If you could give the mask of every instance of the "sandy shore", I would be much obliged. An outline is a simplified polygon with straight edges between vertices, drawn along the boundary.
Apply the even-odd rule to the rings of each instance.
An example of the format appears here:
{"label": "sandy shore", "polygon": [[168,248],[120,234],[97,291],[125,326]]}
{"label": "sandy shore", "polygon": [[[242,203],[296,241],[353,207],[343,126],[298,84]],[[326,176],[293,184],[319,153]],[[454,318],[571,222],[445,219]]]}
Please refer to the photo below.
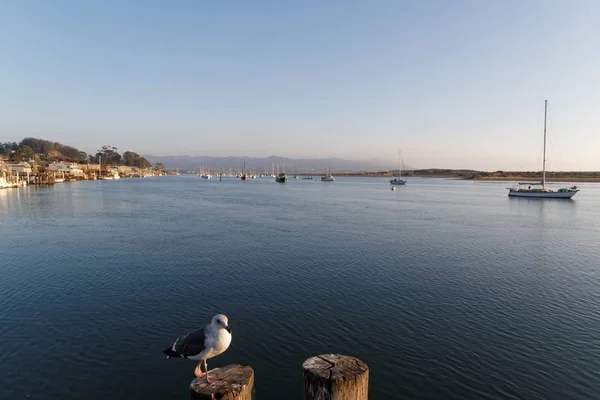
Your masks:
{"label": "sandy shore", "polygon": [[[472,177],[466,177],[463,175],[452,175],[448,174],[444,175],[429,174],[427,175],[415,175],[403,176],[403,178],[438,178],[456,180],[470,180],[486,182],[487,181],[526,182],[530,183],[541,182],[541,177],[529,177],[514,175],[502,177],[498,176]],[[570,183],[583,182],[600,182],[600,177],[570,177],[547,177],[546,182],[551,183],[555,182],[558,183],[563,182]],[[334,176],[347,177],[383,178],[391,179],[391,174],[390,176],[375,174],[349,174],[339,174]]]}
{"label": "sandy shore", "polygon": [[[516,176],[512,176],[508,177],[491,177],[471,178],[473,179],[465,178],[458,178],[465,180],[488,181],[496,181],[519,182],[541,182],[541,178],[522,177]],[[600,178],[587,177],[562,177],[558,178],[547,178],[546,181],[547,183],[558,182],[556,183],[565,182],[571,183],[580,182],[584,183],[587,182],[600,182]]]}

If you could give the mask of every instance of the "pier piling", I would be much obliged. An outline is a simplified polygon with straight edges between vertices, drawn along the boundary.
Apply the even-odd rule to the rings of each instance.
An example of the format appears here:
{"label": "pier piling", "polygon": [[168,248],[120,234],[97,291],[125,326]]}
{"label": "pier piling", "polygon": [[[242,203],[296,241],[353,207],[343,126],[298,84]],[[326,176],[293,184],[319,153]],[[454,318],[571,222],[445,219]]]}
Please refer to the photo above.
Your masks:
{"label": "pier piling", "polygon": [[236,365],[230,365],[228,366],[214,369],[209,372],[211,377],[215,376],[219,379],[217,382],[210,384],[203,378],[195,378],[190,385],[190,400],[252,400],[254,381],[254,372],[252,368],[248,366]]}
{"label": "pier piling", "polygon": [[308,358],[303,364],[304,376],[304,400],[368,400],[368,386],[369,370],[367,365],[359,359],[348,356],[336,354],[326,354]]}
{"label": "pier piling", "polygon": [[[308,359],[302,364],[304,375],[304,400],[368,400],[369,370],[367,365],[357,358],[338,354],[322,354]],[[220,368],[216,368],[208,373],[213,377],[218,377],[217,381],[210,384],[203,378],[195,378],[190,385],[190,400],[252,400],[254,395],[254,371],[250,366],[231,365]]]}

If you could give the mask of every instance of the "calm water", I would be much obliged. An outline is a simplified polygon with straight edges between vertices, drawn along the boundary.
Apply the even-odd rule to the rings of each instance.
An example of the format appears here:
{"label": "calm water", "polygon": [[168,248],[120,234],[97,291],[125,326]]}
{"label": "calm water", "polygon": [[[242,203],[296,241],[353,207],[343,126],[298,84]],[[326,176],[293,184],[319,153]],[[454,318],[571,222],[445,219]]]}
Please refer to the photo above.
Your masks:
{"label": "calm water", "polygon": [[146,179],[77,183],[0,191],[0,399],[40,398],[47,399],[186,399],[195,363],[188,360],[165,359],[161,352],[179,334],[202,325],[218,312],[227,313],[235,336],[228,352],[208,362],[210,368],[238,362],[255,368],[257,399],[302,399],[302,360],[319,353],[338,352],[359,357],[371,367],[371,399],[591,399],[600,395],[600,185],[586,184],[573,201],[511,199],[506,196],[506,184],[416,179],[392,192],[384,179],[338,179],[334,184],[299,180],[284,185],[268,180],[220,182],[182,176]]}

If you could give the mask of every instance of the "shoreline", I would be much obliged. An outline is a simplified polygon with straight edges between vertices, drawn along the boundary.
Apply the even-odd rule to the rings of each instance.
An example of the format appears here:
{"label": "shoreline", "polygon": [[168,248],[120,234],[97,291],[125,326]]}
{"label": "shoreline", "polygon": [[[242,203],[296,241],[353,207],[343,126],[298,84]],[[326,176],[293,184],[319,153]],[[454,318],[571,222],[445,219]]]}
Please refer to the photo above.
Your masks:
{"label": "shoreline", "polygon": [[[464,180],[485,181],[492,182],[504,181],[509,182],[541,182],[541,178],[522,177],[514,176],[508,177],[491,177],[469,178],[459,178],[457,179]],[[600,182],[600,177],[558,177],[546,179],[546,183],[573,183],[582,182],[580,183]]]}
{"label": "shoreline", "polygon": [[[508,177],[485,177],[475,178],[458,176],[440,175],[429,175],[427,176],[403,176],[403,178],[418,178],[429,179],[431,178],[466,181],[489,182],[516,182],[541,183],[541,176],[539,179],[528,177],[518,177],[514,176]],[[566,178],[562,177],[560,178],[554,178],[546,179],[546,184],[557,183],[600,183],[600,178],[587,177],[577,178],[578,177]],[[390,178],[392,177],[368,175],[339,174],[333,176],[346,177],[382,178],[392,179]]]}
{"label": "shoreline", "polygon": [[[497,182],[502,181],[515,182],[541,183],[542,177],[542,173],[537,171],[525,172],[509,172],[501,171],[489,172],[469,170],[424,170],[410,171],[402,178],[432,178],[456,180],[463,180]],[[583,183],[596,182],[600,183],[600,172],[590,171],[574,172],[573,171],[564,173],[550,172],[546,172],[546,183],[560,183],[579,182]],[[393,175],[388,171],[370,172],[342,173],[336,174],[336,176],[345,177],[384,178],[388,179],[398,175]]]}

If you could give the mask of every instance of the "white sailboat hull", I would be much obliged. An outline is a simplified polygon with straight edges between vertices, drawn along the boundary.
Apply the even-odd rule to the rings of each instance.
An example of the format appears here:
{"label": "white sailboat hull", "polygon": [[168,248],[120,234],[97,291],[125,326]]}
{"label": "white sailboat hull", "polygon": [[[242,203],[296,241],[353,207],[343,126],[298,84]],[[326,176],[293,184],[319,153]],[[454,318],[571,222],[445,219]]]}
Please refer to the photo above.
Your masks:
{"label": "white sailboat hull", "polygon": [[542,198],[552,198],[569,199],[573,197],[579,190],[572,190],[557,192],[559,191],[550,191],[546,192],[536,191],[524,191],[510,190],[507,196],[514,197]]}
{"label": "white sailboat hull", "polygon": [[400,178],[396,178],[391,180],[390,179],[390,184],[393,185],[404,185],[406,184],[406,180],[398,179]]}

